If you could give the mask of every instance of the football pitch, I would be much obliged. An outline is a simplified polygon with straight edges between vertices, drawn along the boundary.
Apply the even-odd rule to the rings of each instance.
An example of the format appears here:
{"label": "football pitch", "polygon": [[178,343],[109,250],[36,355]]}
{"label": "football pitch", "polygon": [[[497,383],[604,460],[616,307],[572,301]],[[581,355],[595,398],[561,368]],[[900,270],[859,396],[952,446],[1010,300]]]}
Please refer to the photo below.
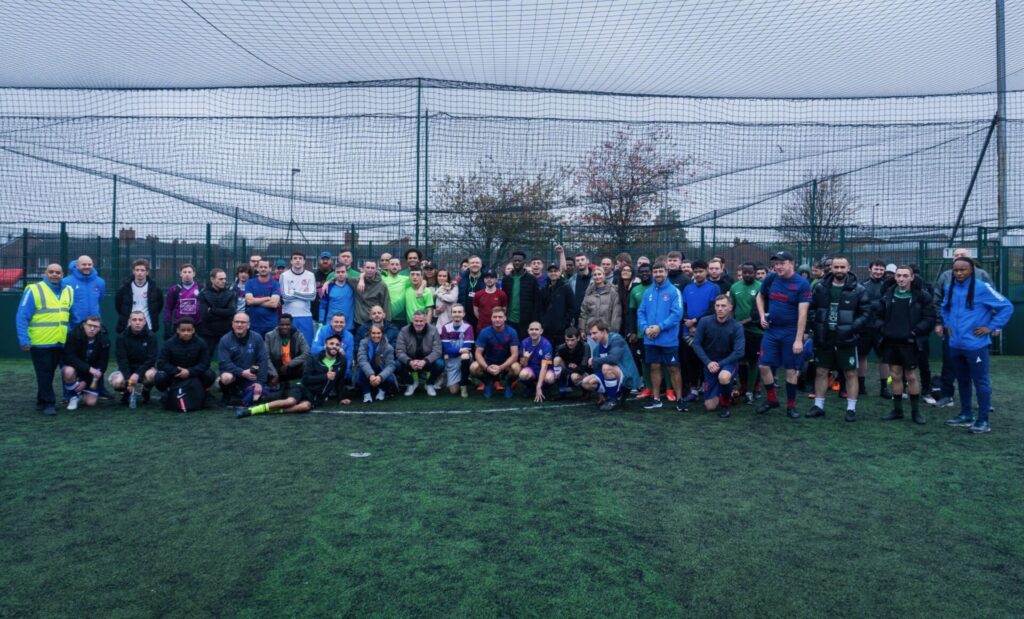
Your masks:
{"label": "football pitch", "polygon": [[0,592],[0,616],[598,616],[621,617],[696,616],[1024,617],[1024,395],[1024,358],[993,360],[994,408],[992,434],[977,436],[942,425],[957,410],[926,407],[928,425],[878,421],[889,408],[877,395],[877,380],[861,402],[857,423],[843,421],[843,404],[830,394],[826,419],[788,420],[781,410],[755,417],[752,406],[737,406],[727,421],[707,412],[644,411],[635,403],[609,414],[577,401],[536,406],[523,399],[400,398],[369,407],[360,404],[303,415],[266,415],[240,420],[221,407],[193,414],[168,413],[153,405],[134,412],[110,402],[47,419],[33,411],[34,383],[28,362],[0,361],[5,387],[0,394]]}

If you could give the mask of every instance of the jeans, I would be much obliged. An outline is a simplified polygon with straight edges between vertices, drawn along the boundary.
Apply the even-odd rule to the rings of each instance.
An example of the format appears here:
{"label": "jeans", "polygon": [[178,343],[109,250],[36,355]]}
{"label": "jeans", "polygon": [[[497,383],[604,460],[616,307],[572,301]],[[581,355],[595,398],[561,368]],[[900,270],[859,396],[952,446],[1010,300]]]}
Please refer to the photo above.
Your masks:
{"label": "jeans", "polygon": [[954,348],[949,348],[950,358],[959,388],[961,404],[961,416],[972,417],[972,384],[977,393],[978,403],[978,421],[988,422],[991,405],[991,386],[989,374],[989,350],[987,346],[976,350],[966,350]]}
{"label": "jeans", "polygon": [[[439,358],[432,363],[427,364],[423,370],[417,371],[422,382],[429,384],[435,383],[437,379],[445,371],[444,360]],[[408,365],[402,364],[399,368],[397,373],[400,384],[411,384],[412,380],[411,374],[413,372]]]}
{"label": "jeans", "polygon": [[63,347],[30,347],[30,354],[36,376],[37,386],[37,407],[41,409],[56,404],[56,398],[53,386],[54,374],[61,362],[63,354]]}

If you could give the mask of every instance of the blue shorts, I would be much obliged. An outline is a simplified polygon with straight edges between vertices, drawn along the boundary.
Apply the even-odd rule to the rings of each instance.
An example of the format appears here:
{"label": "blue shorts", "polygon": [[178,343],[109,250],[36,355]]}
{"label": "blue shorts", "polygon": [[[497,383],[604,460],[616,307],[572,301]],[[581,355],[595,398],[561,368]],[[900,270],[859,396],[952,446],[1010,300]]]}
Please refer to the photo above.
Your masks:
{"label": "blue shorts", "polygon": [[[722,386],[719,382],[718,378],[718,374],[712,374],[705,365],[703,368],[703,396],[705,400],[716,399],[720,396]],[[738,364],[729,364],[720,367],[720,371],[724,371],[729,372],[735,378],[738,370]]]}
{"label": "blue shorts", "polygon": [[644,362],[648,364],[658,364],[664,366],[680,366],[679,357],[678,346],[661,346],[650,344],[645,344],[644,349]]}
{"label": "blue shorts", "polygon": [[759,365],[775,368],[781,367],[788,370],[795,370],[801,367],[802,356],[794,355],[792,348],[796,335],[795,330],[780,331],[773,329],[768,329],[762,339],[759,360]]}

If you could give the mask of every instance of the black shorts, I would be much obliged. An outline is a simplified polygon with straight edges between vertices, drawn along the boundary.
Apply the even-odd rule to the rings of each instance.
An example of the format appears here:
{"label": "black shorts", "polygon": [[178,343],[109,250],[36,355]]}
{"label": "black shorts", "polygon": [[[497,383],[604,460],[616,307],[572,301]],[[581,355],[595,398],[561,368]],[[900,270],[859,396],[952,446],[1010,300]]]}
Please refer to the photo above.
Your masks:
{"label": "black shorts", "polygon": [[834,345],[828,342],[826,342],[820,345],[815,341],[814,352],[814,361],[818,368],[826,368],[830,370],[840,371],[844,372],[856,370],[858,367],[858,357],[856,348],[852,345],[844,347]]}
{"label": "black shorts", "polygon": [[317,398],[304,386],[299,384],[290,387],[288,393],[288,397],[295,399],[297,404],[303,402],[310,402],[317,405],[323,402],[317,402]]}
{"label": "black shorts", "polygon": [[760,353],[760,350],[763,334],[759,333],[754,333],[745,330],[744,333],[745,338],[744,355],[743,360],[754,360],[755,362]]}
{"label": "black shorts", "polygon": [[882,348],[879,342],[878,332],[874,330],[865,330],[859,336],[857,344],[857,351],[860,356],[867,356],[873,350],[878,358],[882,359]]}
{"label": "black shorts", "polygon": [[915,343],[904,342],[891,340],[885,340],[882,347],[883,351],[882,358],[884,362],[890,365],[900,366],[906,370],[918,369],[919,352]]}

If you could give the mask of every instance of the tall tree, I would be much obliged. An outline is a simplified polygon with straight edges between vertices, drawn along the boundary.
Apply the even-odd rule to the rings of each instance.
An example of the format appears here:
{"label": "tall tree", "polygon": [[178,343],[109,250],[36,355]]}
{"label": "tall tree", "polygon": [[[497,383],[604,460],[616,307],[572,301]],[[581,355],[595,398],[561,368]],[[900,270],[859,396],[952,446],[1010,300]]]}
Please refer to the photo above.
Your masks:
{"label": "tall tree", "polygon": [[561,180],[543,170],[530,177],[511,176],[499,171],[486,171],[482,165],[479,171],[464,176],[446,177],[436,185],[431,213],[431,232],[433,239],[447,248],[465,255],[476,254],[488,265],[495,265],[498,260],[507,258],[516,249],[545,251],[556,238],[559,218],[553,209],[562,199]]}
{"label": "tall tree", "polygon": [[667,130],[653,129],[639,134],[630,131],[620,130],[585,156],[573,174],[573,185],[580,193],[581,221],[585,235],[593,242],[626,249],[650,238],[650,227],[659,207],[665,207],[659,195],[666,195],[669,188],[683,177],[692,177],[696,171],[690,155],[678,156],[670,153],[672,146],[671,135]]}
{"label": "tall tree", "polygon": [[804,243],[811,252],[823,252],[832,250],[838,243],[840,236],[840,228],[854,223],[858,201],[843,177],[834,171],[818,175],[808,174],[807,181],[791,194],[788,207],[780,214],[779,223],[784,239],[791,243]]}

